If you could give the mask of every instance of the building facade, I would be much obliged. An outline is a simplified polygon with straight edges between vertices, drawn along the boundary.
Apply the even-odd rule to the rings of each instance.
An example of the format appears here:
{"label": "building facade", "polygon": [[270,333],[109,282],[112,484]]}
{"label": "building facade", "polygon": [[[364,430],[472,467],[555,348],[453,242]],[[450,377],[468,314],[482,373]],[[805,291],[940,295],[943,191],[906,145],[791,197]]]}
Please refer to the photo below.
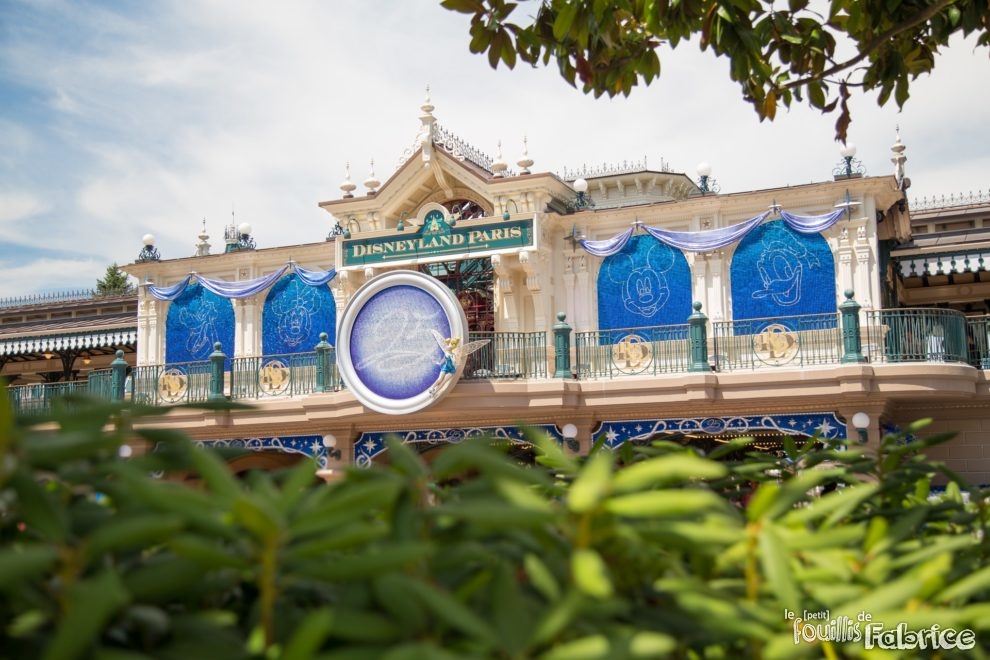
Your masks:
{"label": "building facade", "polygon": [[912,223],[904,193],[903,144],[894,144],[892,176],[868,177],[849,172],[822,183],[719,195],[706,175],[697,184],[684,174],[637,164],[559,174],[539,172],[526,154],[512,170],[499,154],[492,159],[439,126],[427,101],[414,146],[385,183],[370,175],[362,193],[348,175],[337,198],[319,204],[328,214],[330,235],[318,243],[268,248],[254,247],[249,227],[228,231],[226,251],[176,259],[138,261],[125,269],[139,280],[136,363],[127,396],[165,405],[221,397],[255,404],[250,410],[216,411],[177,406],[158,423],[184,429],[198,441],[256,449],[258,462],[272,465],[290,455],[313,455],[326,470],[387,460],[383,438],[392,433],[425,452],[483,433],[522,443],[528,428],[548,433],[575,451],[587,451],[598,438],[613,447],[672,434],[703,445],[752,434],[768,449],[784,435],[858,438],[854,416],[874,446],[886,429],[930,416],[942,427],[966,431],[941,454],[953,468],[977,483],[990,482],[990,453],[983,453],[983,427],[990,424],[990,401],[979,346],[973,346],[973,318],[950,306],[915,305],[903,268],[912,255]]}

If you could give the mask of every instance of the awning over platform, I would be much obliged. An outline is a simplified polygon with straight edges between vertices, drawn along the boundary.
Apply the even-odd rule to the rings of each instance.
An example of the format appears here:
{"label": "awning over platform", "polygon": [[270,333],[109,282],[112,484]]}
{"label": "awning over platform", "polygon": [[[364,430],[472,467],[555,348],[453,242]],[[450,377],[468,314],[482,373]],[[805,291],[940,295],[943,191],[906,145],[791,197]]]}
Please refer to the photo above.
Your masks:
{"label": "awning over platform", "polygon": [[56,353],[69,350],[110,349],[121,346],[136,345],[137,339],[137,331],[136,327],[90,331],[82,331],[60,334],[0,338],[0,356],[11,356],[49,352]]}

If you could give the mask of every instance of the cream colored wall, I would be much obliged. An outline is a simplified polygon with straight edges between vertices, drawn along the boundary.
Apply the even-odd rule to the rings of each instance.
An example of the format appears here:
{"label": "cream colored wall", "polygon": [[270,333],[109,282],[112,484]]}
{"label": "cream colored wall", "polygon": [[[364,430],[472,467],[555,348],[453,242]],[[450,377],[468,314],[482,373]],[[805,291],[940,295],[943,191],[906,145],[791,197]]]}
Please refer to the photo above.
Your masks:
{"label": "cream colored wall", "polygon": [[[902,424],[929,415],[938,421],[929,431],[959,430],[959,438],[929,453],[976,483],[990,484],[990,389],[984,372],[963,365],[904,363],[875,365],[861,364],[731,373],[706,372],[594,380],[552,379],[525,381],[463,381],[439,403],[419,413],[400,417],[367,411],[348,391],[259,400],[254,409],[233,413],[177,408],[162,420],[149,420],[148,424],[181,428],[197,439],[237,438],[333,433],[346,463],[353,454],[353,443],[362,431],[394,431],[431,428],[462,428],[469,419],[471,426],[497,426],[521,423],[573,423],[587,433],[603,420],[654,419],[818,412],[836,412],[849,421],[857,411],[871,415],[870,447],[879,443],[881,420]],[[583,436],[584,450],[588,449],[589,437]]]}

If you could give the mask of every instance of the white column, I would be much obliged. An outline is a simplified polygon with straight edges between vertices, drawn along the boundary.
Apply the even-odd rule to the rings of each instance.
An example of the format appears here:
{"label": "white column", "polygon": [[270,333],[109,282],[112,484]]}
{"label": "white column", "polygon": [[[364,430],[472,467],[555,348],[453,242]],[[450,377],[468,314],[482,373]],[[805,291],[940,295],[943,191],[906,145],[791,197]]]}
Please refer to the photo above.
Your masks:
{"label": "white column", "polygon": [[576,284],[574,290],[574,314],[572,324],[578,332],[586,332],[592,330],[591,323],[591,302],[596,299],[592,294],[594,289],[590,283],[591,279],[588,266],[588,260],[586,254],[579,254],[574,259],[576,274]]}
{"label": "white column", "polygon": [[866,235],[866,228],[862,226],[857,229],[857,235],[855,249],[856,258],[855,281],[856,299],[863,309],[873,309],[873,287],[870,282],[879,282],[878,278],[871,278],[871,248]]}

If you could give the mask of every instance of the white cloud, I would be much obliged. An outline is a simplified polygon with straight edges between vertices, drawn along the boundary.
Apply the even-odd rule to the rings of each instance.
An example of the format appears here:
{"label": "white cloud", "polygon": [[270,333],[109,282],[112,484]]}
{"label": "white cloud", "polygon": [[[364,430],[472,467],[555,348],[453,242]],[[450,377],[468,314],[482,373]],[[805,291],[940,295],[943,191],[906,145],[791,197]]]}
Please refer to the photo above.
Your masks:
{"label": "white cloud", "polygon": [[[360,185],[373,157],[378,178],[385,180],[418,128],[419,105],[429,82],[440,122],[481,150],[494,155],[498,139],[510,164],[519,157],[525,134],[538,171],[646,158],[654,169],[665,163],[693,177],[696,163],[710,161],[724,193],[827,180],[839,159],[832,132],[835,119],[798,106],[761,125],[728,76],[728,65],[688,43],[663,56],[663,76],[650,87],[636,89],[631,98],[592,99],[569,87],[552,68],[491,71],[485,58],[468,53],[468,22],[463,16],[443,10],[435,0],[331,3],[309,0],[279,5],[218,0],[131,6],[52,2],[22,11],[32,19],[13,25],[0,45],[0,94],[9,86],[23,94],[24,109],[15,117],[0,109],[0,146],[12,145],[0,158],[15,204],[0,199],[0,219],[33,213],[36,246],[92,254],[93,282],[110,261],[127,262],[137,254],[143,233],[155,233],[164,257],[190,256],[203,216],[216,246],[234,206],[238,219],[252,223],[260,246],[323,240],[332,219],[316,203],[338,197],[345,162],[352,162],[352,179]],[[915,83],[906,111],[876,107],[873,98],[856,98],[850,135],[869,174],[888,174],[895,125],[900,124],[915,193],[932,195],[985,187],[990,156],[982,114],[990,101],[990,88],[972,82],[990,79],[986,54],[967,43],[950,46],[931,76]],[[29,291],[56,286],[59,280],[42,278],[20,282]]]}

